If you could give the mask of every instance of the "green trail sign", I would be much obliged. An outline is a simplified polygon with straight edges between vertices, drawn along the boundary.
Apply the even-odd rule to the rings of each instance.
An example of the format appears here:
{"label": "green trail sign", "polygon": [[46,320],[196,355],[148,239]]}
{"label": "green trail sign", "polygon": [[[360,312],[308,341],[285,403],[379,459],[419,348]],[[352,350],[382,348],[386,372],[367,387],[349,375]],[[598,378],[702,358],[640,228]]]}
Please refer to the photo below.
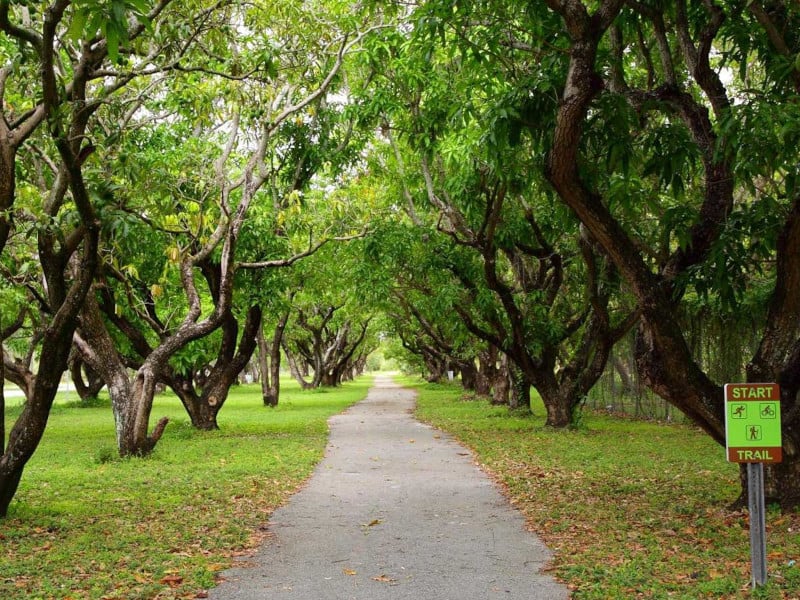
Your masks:
{"label": "green trail sign", "polygon": [[780,412],[780,390],[778,384],[773,383],[755,384],[729,384],[724,385],[725,399],[726,445],[728,461],[740,463],[776,463],[782,461],[781,417]]}

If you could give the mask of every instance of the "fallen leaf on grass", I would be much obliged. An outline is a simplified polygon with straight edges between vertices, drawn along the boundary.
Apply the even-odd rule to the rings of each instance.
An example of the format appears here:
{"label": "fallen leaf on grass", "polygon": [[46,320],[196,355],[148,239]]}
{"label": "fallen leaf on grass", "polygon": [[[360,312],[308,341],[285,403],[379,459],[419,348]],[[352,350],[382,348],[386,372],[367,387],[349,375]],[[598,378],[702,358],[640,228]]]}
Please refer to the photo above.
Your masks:
{"label": "fallen leaf on grass", "polygon": [[167,575],[160,580],[160,583],[168,585],[171,587],[175,587],[181,584],[184,578],[182,576],[174,575]]}
{"label": "fallen leaf on grass", "polygon": [[19,577],[13,580],[14,581],[14,585],[15,587],[20,589],[25,588],[27,588],[30,582],[30,577],[26,577],[22,576],[24,577]]}

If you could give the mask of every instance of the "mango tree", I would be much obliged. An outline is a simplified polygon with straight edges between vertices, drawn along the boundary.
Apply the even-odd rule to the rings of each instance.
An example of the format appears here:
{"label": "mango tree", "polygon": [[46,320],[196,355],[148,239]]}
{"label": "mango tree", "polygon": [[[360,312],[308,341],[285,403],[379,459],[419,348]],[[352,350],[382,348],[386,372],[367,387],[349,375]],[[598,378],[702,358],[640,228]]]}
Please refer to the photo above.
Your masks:
{"label": "mango tree", "polygon": [[[200,21],[204,29],[194,38],[203,41],[203,53],[185,52],[174,69],[182,75],[166,82],[165,96],[156,98],[156,103],[191,119],[192,138],[198,140],[197,148],[213,150],[186,159],[195,162],[173,182],[172,211],[154,210],[153,198],[143,192],[140,206],[131,205],[127,210],[171,240],[166,252],[179,295],[169,291],[165,294],[171,301],[182,296],[171,322],[148,310],[148,302],[142,303],[141,318],[161,329],[155,343],[138,353],[143,357],[132,377],[92,301],[86,304],[78,343],[85,361],[101,374],[109,387],[117,425],[117,440],[121,455],[142,455],[151,452],[167,423],[162,419],[150,435],[149,419],[157,384],[162,380],[174,385],[197,427],[216,428],[216,416],[234,379],[253,351],[262,311],[255,305],[245,308],[246,322],[237,349],[238,323],[232,311],[238,270],[287,265],[315,251],[326,240],[314,241],[293,257],[237,261],[237,250],[252,207],[262,204],[270,208],[288,203],[267,193],[276,169],[285,168],[307,173],[304,154],[284,168],[280,163],[300,145],[291,135],[326,101],[346,56],[369,30],[350,32],[341,28],[363,26],[359,19],[340,14],[304,13],[301,6],[258,6],[234,3]],[[202,392],[198,394],[189,378],[170,368],[170,361],[191,344],[222,328],[220,351]],[[312,46],[299,25],[307,30],[314,18],[321,33]],[[214,165],[207,178],[193,177],[191,173],[203,173],[207,164]],[[143,188],[161,185],[150,179],[142,182]],[[208,48],[216,48],[215,59],[209,61]],[[151,283],[144,294],[156,291]],[[339,17],[346,23],[333,27]]]}
{"label": "mango tree", "polygon": [[292,374],[304,389],[340,385],[343,380],[351,377],[354,370],[362,369],[367,354],[374,348],[371,324],[374,316],[372,304],[362,292],[369,284],[370,279],[353,276],[352,269],[360,269],[361,246],[369,241],[356,240],[346,245],[329,245],[303,264],[297,274],[301,286],[293,297],[289,323],[283,339],[283,348]]}
{"label": "mango tree", "polygon": [[490,61],[518,91],[515,101],[508,103],[507,132],[510,137],[531,142],[531,153],[552,187],[611,260],[635,298],[642,316],[636,338],[636,365],[648,386],[689,416],[717,442],[724,442],[722,382],[713,380],[689,345],[679,319],[688,302],[713,302],[736,314],[754,305],[752,298],[761,296],[763,309],[752,314],[761,338],[746,367],[748,381],[778,381],[782,386],[784,462],[767,468],[767,496],[787,506],[800,502],[798,403],[800,361],[800,288],[795,284],[800,273],[800,227],[796,170],[798,69],[797,6],[789,2],[676,2],[669,5],[608,0],[590,5],[579,0],[550,0],[533,6],[513,3],[466,3],[446,16],[439,4],[427,6],[440,27],[453,30],[475,47],[474,54],[498,57]]}
{"label": "mango tree", "polygon": [[[570,64],[548,162],[548,174],[562,199],[571,207],[612,256],[640,302],[643,318],[638,340],[637,363],[649,386],[689,415],[720,444],[724,438],[723,400],[719,382],[712,381],[694,358],[674,315],[688,285],[714,283],[718,295],[743,271],[753,276],[754,259],[765,252],[773,257],[772,286],[760,345],[746,368],[748,381],[774,380],[782,384],[784,462],[767,468],[767,497],[788,506],[800,503],[800,439],[797,434],[800,351],[800,293],[793,283],[800,273],[800,198],[795,187],[796,151],[788,140],[796,136],[794,108],[773,111],[777,103],[795,104],[798,88],[797,66],[785,59],[799,50],[797,38],[778,26],[797,20],[796,8],[779,2],[768,10],[757,1],[745,14],[736,4],[707,5],[692,11],[684,0],[669,11],[641,9],[628,13],[615,3],[604,3],[593,15],[580,3],[550,4],[561,15],[570,34]],[[658,114],[680,119],[699,155],[698,200],[690,212],[695,224],[687,228],[686,238],[656,265],[648,264],[628,231],[600,200],[605,194],[600,186],[587,182],[578,168],[590,107],[601,102],[603,86],[609,96],[623,97],[637,114],[656,121]],[[649,73],[659,85],[643,87],[625,71],[624,49],[637,47],[623,28],[633,18],[652,33],[661,68]],[[736,80],[726,84],[720,70],[714,68],[714,53],[722,51],[726,63],[741,72],[760,94],[738,93]],[[740,158],[739,150],[750,136],[783,136],[775,150]],[[750,224],[753,212],[763,213],[768,205],[783,217],[763,224],[772,227],[756,238],[740,224]],[[598,51],[606,33],[610,60],[616,67],[600,88]],[[722,260],[731,263],[734,277],[708,277]],[[782,128],[763,121],[766,109]],[[674,31],[674,45],[660,43],[673,37],[665,32]],[[748,250],[738,255],[730,253],[740,248]]]}
{"label": "mango tree", "polygon": [[[15,229],[15,219],[33,221],[42,276],[38,290],[30,289],[42,307],[43,327],[36,374],[23,409],[12,428],[0,459],[0,516],[5,516],[27,462],[41,440],[62,373],[66,368],[78,315],[89,289],[98,261],[99,219],[92,191],[84,175],[84,165],[96,149],[91,142],[95,114],[137,75],[132,69],[116,68],[170,3],[118,2],[114,6],[59,0],[37,6],[0,1],[1,58],[0,85],[4,113],[0,123],[0,166],[3,170],[0,187],[0,251],[5,255],[6,244]],[[15,205],[16,200],[19,151],[24,141],[32,139],[35,130],[43,130],[34,150],[48,161],[51,170],[40,173],[34,187],[47,188],[37,204],[29,208]],[[139,66],[147,69],[154,57],[138,56]]]}
{"label": "mango tree", "polygon": [[[448,238],[447,251],[435,251],[463,291],[452,307],[472,334],[509,356],[525,382],[523,389],[536,388],[547,408],[547,425],[563,427],[572,423],[574,412],[604,370],[612,345],[629,330],[637,316],[620,292],[615,269],[589,235],[580,234],[577,220],[566,211],[551,208],[545,183],[523,140],[508,137],[506,104],[515,91],[504,77],[482,68],[482,57],[465,52],[454,57],[450,48],[440,49],[421,32],[409,42],[402,38],[386,41],[398,45],[394,57],[375,68],[383,70],[375,80],[390,90],[380,107],[384,133],[392,150],[397,177],[406,182],[404,206],[413,222],[432,224],[437,235]],[[458,38],[445,34],[445,43],[458,45]]]}

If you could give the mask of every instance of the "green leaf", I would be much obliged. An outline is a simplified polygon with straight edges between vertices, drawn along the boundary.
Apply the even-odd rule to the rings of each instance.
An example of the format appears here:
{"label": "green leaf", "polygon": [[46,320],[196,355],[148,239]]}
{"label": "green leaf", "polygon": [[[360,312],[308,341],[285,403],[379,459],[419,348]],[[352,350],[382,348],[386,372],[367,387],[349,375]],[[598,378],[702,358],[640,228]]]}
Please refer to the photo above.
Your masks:
{"label": "green leaf", "polygon": [[119,26],[125,26],[127,22],[126,15],[126,8],[124,0],[112,0],[112,20]]}
{"label": "green leaf", "polygon": [[106,31],[106,36],[108,48],[108,55],[110,60],[115,63],[119,61],[119,37],[113,22],[109,22]]}
{"label": "green leaf", "polygon": [[74,42],[79,41],[83,36],[86,26],[89,13],[88,9],[84,8],[77,8],[75,12],[67,34],[69,38]]}

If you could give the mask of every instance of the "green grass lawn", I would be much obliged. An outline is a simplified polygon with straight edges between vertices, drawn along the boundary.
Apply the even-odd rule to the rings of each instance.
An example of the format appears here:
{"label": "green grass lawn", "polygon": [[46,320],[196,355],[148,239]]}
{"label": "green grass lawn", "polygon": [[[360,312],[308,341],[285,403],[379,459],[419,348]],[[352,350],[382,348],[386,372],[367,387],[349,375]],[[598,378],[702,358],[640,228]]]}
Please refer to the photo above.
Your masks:
{"label": "green grass lawn", "polygon": [[[259,385],[236,387],[219,415],[220,432],[199,432],[192,429],[181,403],[168,393],[157,398],[153,412],[153,422],[164,415],[172,420],[153,455],[146,459],[116,459],[113,420],[109,403],[102,401],[92,408],[79,408],[61,401],[54,408],[42,444],[28,465],[8,518],[0,521],[0,596],[3,600],[68,599],[147,599],[203,597],[203,590],[213,586],[216,574],[258,541],[269,514],[305,480],[322,455],[327,440],[327,418],[364,397],[372,380],[366,377],[335,390],[302,392],[290,381],[283,386],[280,405],[275,409],[262,407]],[[19,408],[10,408],[8,417],[16,416]]]}
{"label": "green grass lawn", "polygon": [[525,514],[530,525],[556,554],[551,571],[572,588],[574,600],[619,598],[732,599],[739,598],[800,599],[800,515],[769,510],[767,518],[769,585],[754,592],[750,590],[749,528],[747,511],[729,509],[738,496],[738,467],[725,461],[724,450],[693,427],[639,421],[585,412],[580,428],[561,432],[544,427],[544,409],[535,405],[534,416],[511,415],[505,407],[492,407],[485,401],[464,398],[458,385],[414,384],[419,389],[418,416],[452,434],[474,450],[477,459],[501,483],[511,501]]}

